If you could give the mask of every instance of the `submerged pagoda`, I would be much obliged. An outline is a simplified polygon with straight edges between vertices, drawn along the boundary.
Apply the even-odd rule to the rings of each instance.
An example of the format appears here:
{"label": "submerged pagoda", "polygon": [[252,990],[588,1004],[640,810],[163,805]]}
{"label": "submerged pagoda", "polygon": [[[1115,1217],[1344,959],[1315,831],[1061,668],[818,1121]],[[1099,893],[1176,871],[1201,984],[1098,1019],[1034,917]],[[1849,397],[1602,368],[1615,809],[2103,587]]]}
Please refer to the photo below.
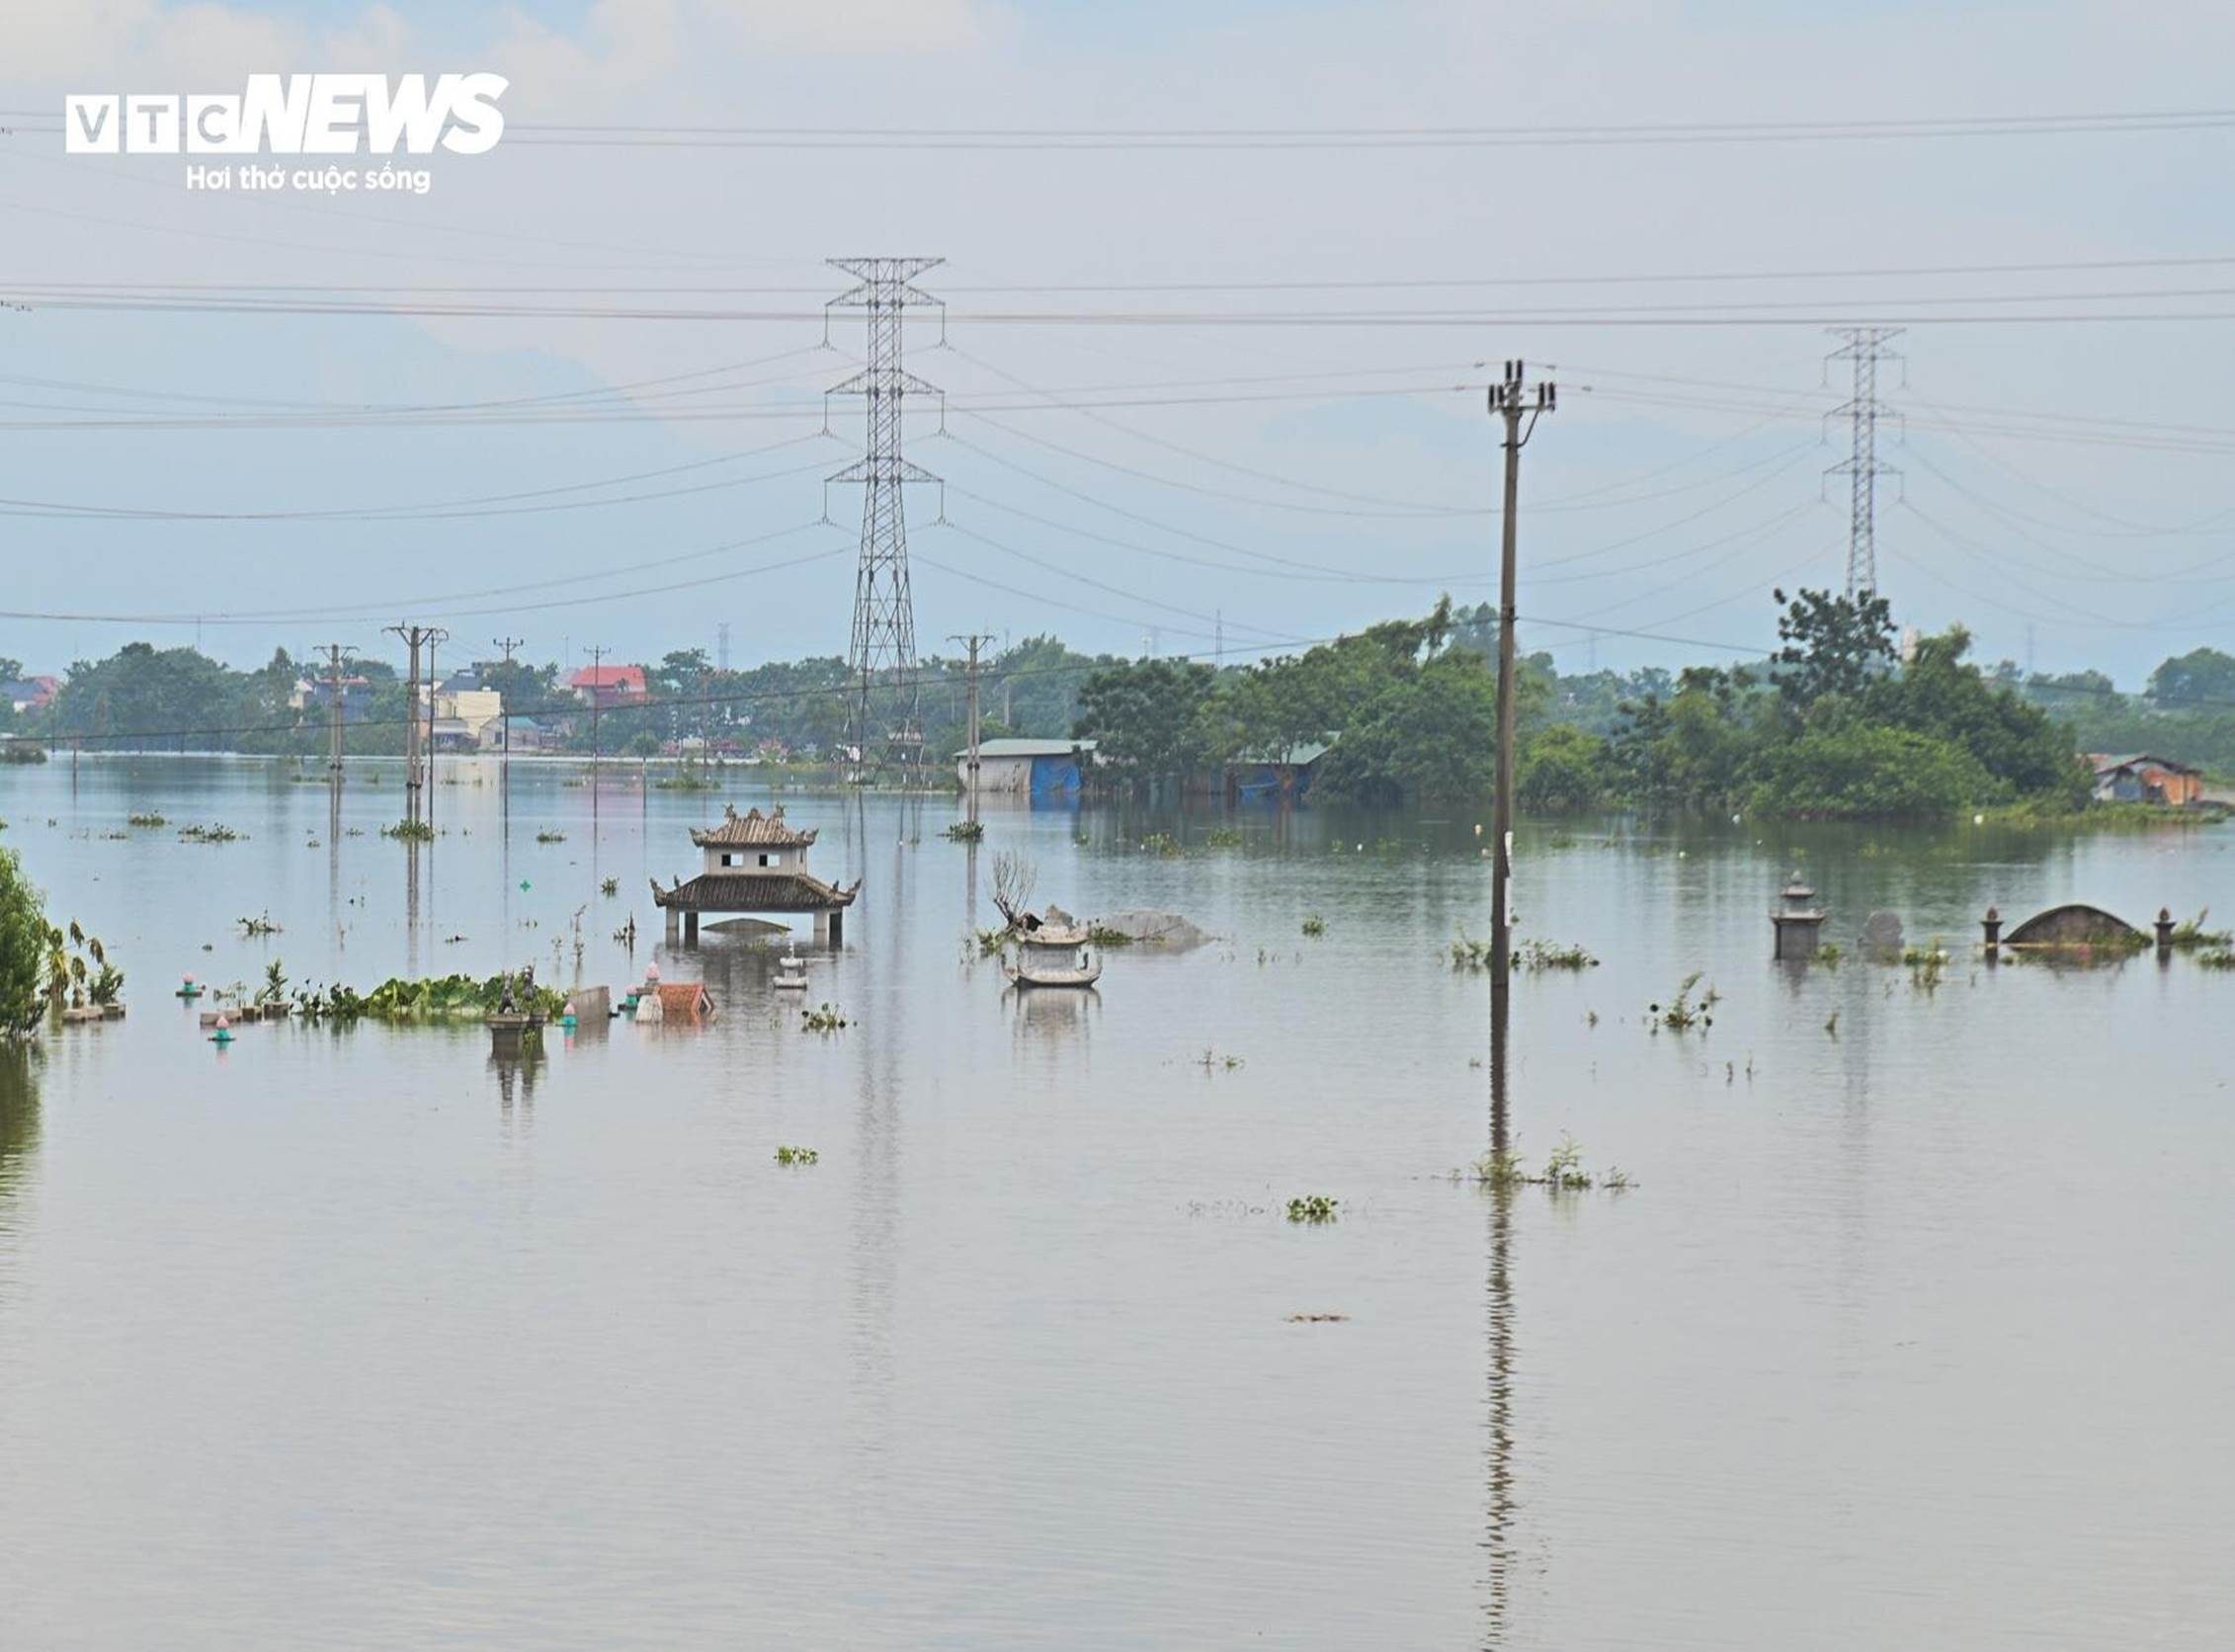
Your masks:
{"label": "submerged pagoda", "polygon": [[860,880],[842,888],[819,879],[804,868],[805,851],[816,840],[816,831],[789,828],[780,804],[765,815],[756,807],[741,815],[727,805],[721,824],[690,834],[704,858],[701,873],[664,889],[653,879],[654,903],[665,912],[668,944],[697,945],[700,914],[813,914],[815,943],[834,946],[843,943],[843,914],[859,894]]}

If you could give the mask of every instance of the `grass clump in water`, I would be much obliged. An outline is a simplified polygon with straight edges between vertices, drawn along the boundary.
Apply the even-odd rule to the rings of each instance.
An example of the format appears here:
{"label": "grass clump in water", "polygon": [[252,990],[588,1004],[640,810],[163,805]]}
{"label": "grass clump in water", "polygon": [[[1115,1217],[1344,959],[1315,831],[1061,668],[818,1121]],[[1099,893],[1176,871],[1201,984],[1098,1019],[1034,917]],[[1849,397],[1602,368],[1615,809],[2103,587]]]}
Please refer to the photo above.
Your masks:
{"label": "grass clump in water", "polygon": [[135,812],[127,815],[127,824],[136,827],[159,828],[168,824],[167,818],[160,813],[150,812]]}
{"label": "grass clump in water", "polygon": [[431,823],[425,820],[401,820],[379,828],[379,836],[400,841],[429,842],[435,838],[436,832]]}
{"label": "grass clump in water", "polygon": [[1241,848],[1245,836],[1239,827],[1221,826],[1210,829],[1203,840],[1208,848]]}
{"label": "grass clump in water", "polygon": [[818,1150],[808,1147],[780,1145],[775,1153],[776,1163],[786,1166],[800,1166],[813,1165],[819,1161]]}
{"label": "grass clump in water", "polygon": [[1318,938],[1324,936],[1327,927],[1325,920],[1319,915],[1314,913],[1306,916],[1301,923],[1301,933],[1308,938]]}
{"label": "grass clump in water", "polygon": [[1322,1195],[1292,1197],[1286,1203],[1286,1219],[1293,1223],[1320,1225],[1331,1223],[1338,1219],[1339,1199]]}
{"label": "grass clump in water", "polygon": [[221,823],[208,826],[191,825],[181,828],[178,835],[182,841],[218,844],[241,841],[244,835]]}
{"label": "grass clump in water", "polygon": [[1577,971],[1598,966],[1601,961],[1580,945],[1557,946],[1535,938],[1523,944],[1512,956],[1514,965],[1533,972],[1551,969]]}
{"label": "grass clump in water", "polygon": [[566,841],[566,834],[550,828],[545,828],[538,832],[536,841],[540,844],[549,844],[562,843]]}
{"label": "grass clump in water", "polygon": [[802,1030],[827,1033],[842,1030],[851,1025],[838,1005],[826,1001],[818,1006],[803,1011]]}
{"label": "grass clump in water", "polygon": [[1720,997],[1711,984],[1696,1003],[1693,995],[1702,977],[1703,971],[1695,971],[1682,982],[1677,993],[1667,1006],[1656,1004],[1649,1006],[1649,1026],[1656,1032],[1664,1027],[1680,1034],[1697,1028],[1703,1031],[1713,1026],[1711,1010]]}
{"label": "grass clump in water", "polygon": [[2208,915],[2208,907],[2201,910],[2193,918],[2182,921],[2171,931],[2170,942],[2172,947],[2182,950],[2226,950],[2235,946],[2235,934],[2224,930],[2214,931],[2203,928]]}
{"label": "grass clump in water", "polygon": [[1468,1170],[1452,1172],[1452,1181],[1469,1180],[1498,1192],[1510,1192],[1529,1187],[1542,1187],[1551,1192],[1576,1193],[1597,1188],[1612,1192],[1626,1191],[1635,1186],[1630,1176],[1615,1166],[1599,1176],[1587,1170],[1580,1145],[1564,1132],[1540,1170],[1531,1171],[1515,1145],[1486,1152]]}
{"label": "grass clump in water", "polygon": [[945,835],[950,841],[964,842],[976,842],[983,839],[985,830],[982,822],[965,820],[952,823],[946,828]]}

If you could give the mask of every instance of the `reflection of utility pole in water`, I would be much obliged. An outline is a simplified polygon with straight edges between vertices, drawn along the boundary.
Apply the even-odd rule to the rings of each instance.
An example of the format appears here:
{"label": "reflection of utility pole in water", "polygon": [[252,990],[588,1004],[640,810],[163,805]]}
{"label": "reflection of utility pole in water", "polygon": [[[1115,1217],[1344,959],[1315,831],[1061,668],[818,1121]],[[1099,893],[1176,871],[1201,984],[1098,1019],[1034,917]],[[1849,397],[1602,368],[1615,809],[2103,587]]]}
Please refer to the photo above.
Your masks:
{"label": "reflection of utility pole in water", "polygon": [[[1492,1186],[1483,1191],[1489,1205],[1487,1393],[1489,1432],[1484,1547],[1488,1557],[1486,1646],[1505,1643],[1514,1558],[1514,1302],[1511,1264],[1515,1189]],[[1490,1149],[1495,1153],[1509,1152],[1512,1142],[1508,1089],[1509,1001],[1501,995],[1492,1000]]]}
{"label": "reflection of utility pole in water", "polygon": [[421,908],[420,864],[421,844],[416,837],[407,838],[406,896],[407,945],[407,976],[416,979],[420,973],[419,951]]}

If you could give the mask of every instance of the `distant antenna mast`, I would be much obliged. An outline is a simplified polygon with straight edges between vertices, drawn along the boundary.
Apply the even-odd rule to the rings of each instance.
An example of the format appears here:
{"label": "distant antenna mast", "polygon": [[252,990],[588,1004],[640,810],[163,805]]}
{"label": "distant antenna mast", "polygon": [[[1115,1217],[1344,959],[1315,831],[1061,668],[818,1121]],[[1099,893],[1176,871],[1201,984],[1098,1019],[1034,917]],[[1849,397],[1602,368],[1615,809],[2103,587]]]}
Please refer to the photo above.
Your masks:
{"label": "distant antenna mast", "polygon": [[1897,328],[1847,327],[1828,330],[1848,342],[1826,361],[1849,361],[1853,368],[1853,396],[1827,417],[1848,419],[1851,435],[1851,457],[1825,474],[1848,474],[1851,484],[1851,530],[1846,588],[1847,597],[1853,602],[1876,595],[1878,589],[1874,544],[1874,494],[1877,475],[1898,473],[1875,457],[1875,433],[1878,420],[1893,412],[1876,398],[1877,367],[1882,360],[1900,360],[1885,345],[1902,331]]}

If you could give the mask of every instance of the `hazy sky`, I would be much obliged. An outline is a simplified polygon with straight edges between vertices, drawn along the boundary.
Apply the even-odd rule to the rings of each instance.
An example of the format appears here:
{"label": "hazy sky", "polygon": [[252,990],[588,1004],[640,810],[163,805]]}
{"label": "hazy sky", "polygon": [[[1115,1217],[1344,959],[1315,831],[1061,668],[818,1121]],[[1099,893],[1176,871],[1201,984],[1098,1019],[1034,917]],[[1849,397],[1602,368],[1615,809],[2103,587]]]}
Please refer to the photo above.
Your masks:
{"label": "hazy sky", "polygon": [[[2138,679],[2169,652],[2235,641],[2235,419],[2224,412],[2235,256],[2225,236],[2228,127],[1964,137],[1316,147],[771,146],[707,129],[1296,130],[1952,120],[2219,110],[2235,16],[2200,3],[1834,7],[1756,4],[981,4],[974,0],[614,0],[581,6],[0,4],[0,610],[151,619],[0,619],[0,651],[50,671],[137,636],[193,641],[239,664],[335,640],[376,651],[390,620],[441,619],[471,651],[506,633],[538,658],[729,643],[734,662],[846,648],[860,495],[820,481],[859,446],[859,406],[822,401],[862,349],[859,321],[820,322],[836,254],[937,254],[949,317],[911,332],[910,366],[952,399],[911,422],[911,456],[950,480],[909,499],[920,637],[1055,630],[1084,648],[1256,651],[1493,590],[1497,457],[1481,363],[1551,363],[1562,400],[1527,451],[1522,532],[1526,639],[1572,667],[1685,660],[1773,638],[1768,583],[1839,583],[1848,535],[1844,430],[1821,422],[1846,391],[1824,322],[1894,316],[1909,324],[1880,392],[1908,416],[1883,432],[1879,581],[1908,624],[1969,623],[1983,653]],[[488,156],[435,158],[426,197],[190,194],[181,157],[64,157],[57,125],[64,91],[227,91],[253,70],[501,71],[508,135]],[[330,313],[335,303],[599,310],[567,317]],[[552,143],[556,125],[629,127],[621,142]],[[243,313],[280,297],[326,313]]]}

